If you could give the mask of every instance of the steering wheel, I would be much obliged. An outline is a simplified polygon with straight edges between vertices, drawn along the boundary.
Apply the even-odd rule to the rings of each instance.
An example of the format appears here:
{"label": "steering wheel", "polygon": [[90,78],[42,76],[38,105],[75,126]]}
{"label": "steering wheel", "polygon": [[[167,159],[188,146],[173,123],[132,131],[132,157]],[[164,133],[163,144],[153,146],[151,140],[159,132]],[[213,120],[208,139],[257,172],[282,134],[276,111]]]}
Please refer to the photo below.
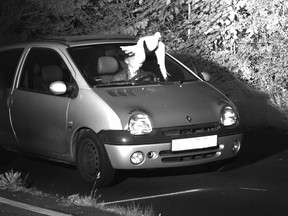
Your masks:
{"label": "steering wheel", "polygon": [[140,72],[131,79],[131,82],[135,82],[148,81],[154,81],[154,82],[158,80],[158,78],[154,73],[150,72]]}

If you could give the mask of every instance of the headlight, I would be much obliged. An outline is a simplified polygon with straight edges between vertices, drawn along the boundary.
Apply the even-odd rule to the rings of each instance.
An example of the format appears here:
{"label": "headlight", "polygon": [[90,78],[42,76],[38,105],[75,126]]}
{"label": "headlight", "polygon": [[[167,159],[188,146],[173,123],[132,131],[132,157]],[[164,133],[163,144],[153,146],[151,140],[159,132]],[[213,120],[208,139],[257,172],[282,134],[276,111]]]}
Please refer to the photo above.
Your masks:
{"label": "headlight", "polygon": [[225,126],[229,126],[234,125],[237,121],[237,114],[231,106],[226,106],[222,108],[221,113],[221,123]]}
{"label": "headlight", "polygon": [[136,114],[132,116],[129,121],[129,130],[132,135],[138,135],[149,134],[152,130],[152,124],[150,118],[145,114]]}

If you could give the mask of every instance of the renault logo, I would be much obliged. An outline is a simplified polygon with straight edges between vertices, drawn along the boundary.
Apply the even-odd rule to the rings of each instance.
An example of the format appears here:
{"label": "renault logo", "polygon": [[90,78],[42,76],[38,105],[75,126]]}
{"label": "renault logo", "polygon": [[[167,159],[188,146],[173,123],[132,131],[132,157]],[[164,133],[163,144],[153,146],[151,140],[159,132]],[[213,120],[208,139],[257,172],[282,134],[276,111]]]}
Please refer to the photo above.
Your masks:
{"label": "renault logo", "polygon": [[187,122],[190,123],[192,122],[192,118],[191,117],[187,115],[186,118]]}

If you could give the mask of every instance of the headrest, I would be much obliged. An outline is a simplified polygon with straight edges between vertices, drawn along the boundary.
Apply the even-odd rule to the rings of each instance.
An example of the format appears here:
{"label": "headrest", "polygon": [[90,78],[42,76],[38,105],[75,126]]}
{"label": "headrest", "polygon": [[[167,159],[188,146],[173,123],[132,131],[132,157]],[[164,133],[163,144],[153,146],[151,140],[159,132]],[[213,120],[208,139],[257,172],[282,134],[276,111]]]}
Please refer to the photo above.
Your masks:
{"label": "headrest", "polygon": [[41,72],[42,77],[45,82],[48,82],[61,81],[63,77],[63,73],[60,67],[56,65],[46,65],[48,66],[43,66]]}
{"label": "headrest", "polygon": [[117,72],[119,67],[118,62],[114,57],[108,56],[103,56],[98,58],[98,74],[101,75],[108,74],[112,74],[116,72]]}

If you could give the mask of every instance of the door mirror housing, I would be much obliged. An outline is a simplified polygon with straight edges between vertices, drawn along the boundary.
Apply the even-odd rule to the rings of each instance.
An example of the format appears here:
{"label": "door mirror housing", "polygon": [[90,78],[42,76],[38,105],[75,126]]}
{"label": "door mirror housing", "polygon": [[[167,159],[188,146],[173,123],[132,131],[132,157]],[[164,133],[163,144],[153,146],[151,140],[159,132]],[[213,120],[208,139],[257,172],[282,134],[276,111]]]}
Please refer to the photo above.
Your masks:
{"label": "door mirror housing", "polygon": [[205,72],[201,72],[199,75],[204,81],[209,82],[211,79],[211,75],[209,73]]}

